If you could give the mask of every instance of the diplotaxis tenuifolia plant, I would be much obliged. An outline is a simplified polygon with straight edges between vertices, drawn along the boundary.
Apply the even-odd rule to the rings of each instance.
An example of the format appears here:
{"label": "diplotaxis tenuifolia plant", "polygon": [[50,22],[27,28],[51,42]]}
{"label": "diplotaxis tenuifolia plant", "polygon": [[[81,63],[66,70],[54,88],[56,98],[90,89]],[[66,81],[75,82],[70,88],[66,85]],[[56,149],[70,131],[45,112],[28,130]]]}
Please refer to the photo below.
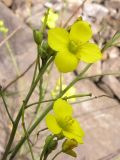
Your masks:
{"label": "diplotaxis tenuifolia plant", "polygon": [[[39,30],[35,29],[33,31],[34,40],[36,44],[37,48],[37,55],[35,63],[35,68],[31,85],[29,91],[27,95],[24,99],[19,111],[17,114],[16,119],[13,119],[10,114],[7,104],[5,100],[5,93],[6,89],[0,87],[0,94],[4,104],[7,113],[12,124],[12,130],[5,151],[3,155],[2,160],[12,160],[16,155],[24,143],[27,142],[31,156],[32,160],[36,160],[33,149],[34,146],[31,144],[30,139],[31,134],[44,119],[46,122],[46,128],[40,131],[48,130],[48,135],[45,140],[44,144],[40,153],[40,156],[36,158],[42,160],[48,160],[53,150],[56,154],[51,158],[52,160],[57,159],[57,155],[64,153],[68,155],[73,157],[77,157],[77,154],[74,150],[75,147],[78,147],[84,143],[85,132],[78,121],[73,115],[73,108],[68,100],[78,97],[91,96],[91,93],[86,93],[72,94],[68,96],[68,90],[75,86],[74,84],[83,79],[91,78],[83,76],[89,68],[96,62],[102,60],[103,55],[105,50],[110,47],[113,46],[120,36],[119,32],[109,41],[101,48],[96,44],[91,41],[93,35],[92,28],[89,22],[85,21],[80,18],[66,28],[64,27],[60,27],[55,25],[58,15],[51,10],[48,10],[45,15],[42,19],[43,24]],[[54,98],[46,100],[44,99],[46,92],[43,86],[44,82],[44,78],[43,75],[47,72],[50,67],[52,63],[55,63],[57,70],[60,75],[60,84],[59,82],[60,91],[55,95],[54,93]],[[72,81],[66,86],[62,87],[62,78],[61,74],[66,74],[75,70],[80,62],[84,62],[86,65]],[[36,104],[36,108],[35,115],[33,122],[28,129],[26,128],[25,117],[25,113],[28,108]],[[21,119],[24,133],[18,143],[13,145],[14,140],[17,133],[18,127]],[[39,98],[37,102],[30,104],[28,103],[31,98],[31,96],[37,86],[39,84]],[[49,102],[49,105],[45,105],[44,111],[41,110],[41,104]],[[4,24],[0,21],[0,28]],[[111,73],[103,73],[102,75],[106,74],[107,75]],[[4,32],[3,27],[0,31]],[[53,23],[51,17],[53,17],[54,21]],[[113,74],[119,74],[117,73],[112,73]],[[93,77],[98,75],[94,75]]]}

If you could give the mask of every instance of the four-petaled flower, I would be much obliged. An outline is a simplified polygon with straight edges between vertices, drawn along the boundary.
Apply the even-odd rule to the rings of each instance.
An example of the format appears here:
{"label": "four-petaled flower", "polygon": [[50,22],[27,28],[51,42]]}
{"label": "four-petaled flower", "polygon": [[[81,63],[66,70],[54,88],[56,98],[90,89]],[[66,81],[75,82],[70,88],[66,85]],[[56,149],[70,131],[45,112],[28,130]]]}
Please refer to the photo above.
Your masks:
{"label": "four-petaled flower", "polygon": [[56,100],[53,106],[53,109],[54,113],[52,114],[47,114],[46,119],[46,123],[49,130],[54,134],[61,134],[67,138],[70,139],[74,139],[79,143],[83,143],[83,140],[82,139],[84,135],[84,132],[80,126],[80,125],[77,120],[72,117],[72,107],[69,103],[64,100],[60,99],[59,99],[57,100]]}
{"label": "four-petaled flower", "polygon": [[57,27],[59,28],[50,29],[48,32],[48,43],[51,48],[57,52],[55,59],[55,63],[59,71],[64,73],[72,71],[76,68],[80,60],[87,63],[93,63],[101,59],[103,57],[99,48],[96,44],[89,42],[92,36],[92,32],[90,24],[88,22],[84,21],[81,20],[74,23],[71,27],[71,28],[70,32],[67,32],[67,30]]}
{"label": "four-petaled flower", "polygon": [[[49,12],[46,24],[47,24],[47,25],[51,30],[51,28],[55,28],[56,24],[56,22],[58,19],[58,14],[52,11],[54,10],[50,9]],[[42,21],[43,23],[45,19],[45,15],[42,19]]]}

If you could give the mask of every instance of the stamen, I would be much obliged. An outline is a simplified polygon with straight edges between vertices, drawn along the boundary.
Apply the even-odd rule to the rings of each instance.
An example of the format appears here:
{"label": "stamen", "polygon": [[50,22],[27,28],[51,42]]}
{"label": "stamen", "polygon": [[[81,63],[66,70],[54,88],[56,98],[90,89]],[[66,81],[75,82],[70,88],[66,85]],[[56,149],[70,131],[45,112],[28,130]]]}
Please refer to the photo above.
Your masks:
{"label": "stamen", "polygon": [[77,52],[78,48],[78,44],[76,42],[72,41],[70,41],[68,45],[68,48],[70,52],[75,54]]}

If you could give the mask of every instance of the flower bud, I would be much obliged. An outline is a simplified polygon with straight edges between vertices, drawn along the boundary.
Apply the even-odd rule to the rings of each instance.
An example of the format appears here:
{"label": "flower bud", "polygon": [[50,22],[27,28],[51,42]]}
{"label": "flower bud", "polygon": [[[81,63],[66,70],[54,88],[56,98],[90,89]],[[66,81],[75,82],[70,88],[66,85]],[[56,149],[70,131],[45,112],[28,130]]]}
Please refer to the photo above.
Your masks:
{"label": "flower bud", "polygon": [[41,44],[42,38],[42,33],[38,30],[33,30],[34,41],[35,41],[37,45]]}
{"label": "flower bud", "polygon": [[64,152],[70,150],[71,150],[76,147],[78,146],[78,145],[77,141],[73,139],[68,139],[70,140],[67,139],[63,142],[62,147],[62,151]]}
{"label": "flower bud", "polygon": [[56,149],[56,148],[58,144],[57,140],[52,140],[49,145],[49,150],[51,150],[51,151]]}
{"label": "flower bud", "polygon": [[74,148],[78,146],[77,140],[76,142],[74,139],[68,139],[70,140],[67,139],[63,142],[62,147],[62,152],[63,152],[73,157],[77,157],[77,153],[76,155],[75,151],[71,150]]}
{"label": "flower bud", "polygon": [[44,150],[46,150],[45,154],[48,155],[49,154],[54,150],[55,150],[58,144],[58,142],[56,138],[54,141],[53,136],[54,135],[50,135],[46,138],[45,142],[45,146],[43,147],[47,148]]}

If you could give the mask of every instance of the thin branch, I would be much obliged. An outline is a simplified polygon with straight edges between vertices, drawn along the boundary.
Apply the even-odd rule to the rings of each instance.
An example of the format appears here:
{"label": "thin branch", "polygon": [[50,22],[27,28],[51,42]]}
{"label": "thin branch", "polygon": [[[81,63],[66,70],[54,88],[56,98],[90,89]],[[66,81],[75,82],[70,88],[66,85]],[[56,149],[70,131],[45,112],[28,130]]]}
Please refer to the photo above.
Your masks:
{"label": "thin branch", "polygon": [[68,24],[71,20],[77,13],[81,8],[83,8],[84,5],[87,0],[85,0],[82,2],[83,3],[78,6],[78,7],[68,19],[63,26],[64,28],[67,27]]}
{"label": "thin branch", "polygon": [[[66,96],[61,99],[65,100],[79,97],[91,96],[93,94],[89,93],[86,93],[82,94],[72,95],[68,97]],[[30,104],[26,106],[26,109],[33,105],[35,105],[41,103],[52,102],[57,100],[59,98],[54,98],[56,99],[50,99],[39,102],[35,102]]]}
{"label": "thin branch", "polygon": [[44,131],[48,130],[48,128],[44,128],[42,129],[37,132],[37,136],[39,136],[40,133]]}
{"label": "thin branch", "polygon": [[62,151],[59,151],[59,152],[55,154],[55,156],[51,159],[54,160],[55,160],[56,157],[62,153]]}
{"label": "thin branch", "polygon": [[7,113],[9,118],[13,125],[14,125],[14,122],[10,113],[8,109],[8,107],[5,99],[3,93],[1,89],[1,86],[0,89],[0,94],[2,99]]}
{"label": "thin branch", "polygon": [[[38,132],[37,131],[37,136],[35,141],[34,144],[31,145],[33,146],[37,143],[39,135],[41,132],[48,130],[48,128],[44,128],[40,130]],[[34,135],[35,137],[36,135],[36,134]]]}
{"label": "thin branch", "polygon": [[35,63],[36,61],[35,59],[28,67],[25,71],[16,78],[9,83],[9,84],[4,87],[6,88],[3,88],[3,91],[5,91],[18,80],[26,74],[31,68]]}
{"label": "thin branch", "polygon": [[107,97],[112,99],[114,98],[108,95],[99,95],[101,96],[97,96],[83,100],[75,102],[70,103],[72,104],[76,104],[85,102],[89,101],[100,98],[105,97]]}
{"label": "thin branch", "polygon": [[112,75],[116,75],[120,76],[120,72],[110,72],[106,73],[98,74],[90,76],[80,77],[80,80],[85,79],[93,78],[101,76]]}
{"label": "thin branch", "polygon": [[26,138],[31,155],[32,159],[33,160],[35,160],[34,155],[32,149],[32,147],[29,141],[29,135],[25,126],[24,113],[25,115],[25,108],[23,104],[22,113],[22,124],[23,128]]}
{"label": "thin branch", "polygon": [[10,34],[0,43],[0,48],[4,43],[5,45],[6,41],[8,41],[20,28],[21,30],[21,26],[18,27]]}

